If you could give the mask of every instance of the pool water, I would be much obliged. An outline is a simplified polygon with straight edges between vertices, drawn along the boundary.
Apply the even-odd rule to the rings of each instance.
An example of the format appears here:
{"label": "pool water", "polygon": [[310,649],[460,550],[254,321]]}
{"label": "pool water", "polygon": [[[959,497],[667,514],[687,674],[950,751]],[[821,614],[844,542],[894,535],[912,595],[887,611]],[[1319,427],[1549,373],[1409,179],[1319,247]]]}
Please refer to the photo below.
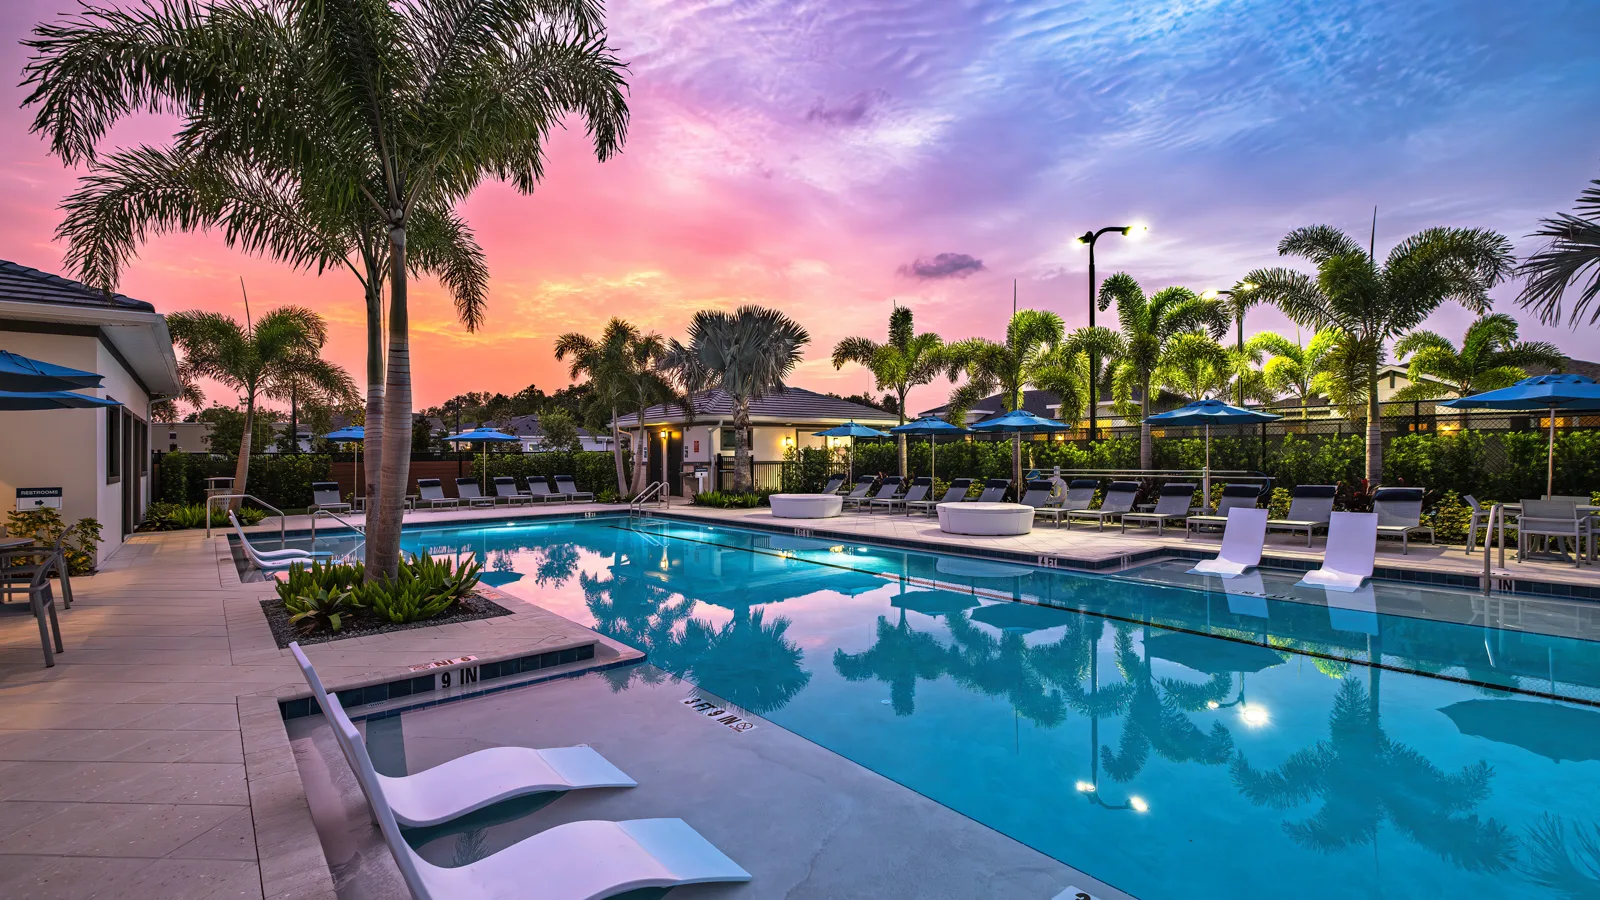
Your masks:
{"label": "pool water", "polygon": [[[1140,898],[1308,898],[1478,896],[1504,898],[1600,897],[1600,708],[1600,645],[1585,639],[1488,627],[1473,595],[1379,585],[1374,593],[1334,597],[1291,587],[1291,575],[1228,585],[1164,566],[1122,577],[1089,576],[1011,564],[664,521],[601,519],[406,532],[408,551],[479,558],[488,582],[648,652],[650,663]],[[1377,613],[1404,605],[1403,591],[1431,609],[1456,607],[1461,622]],[[628,670],[612,674],[619,691],[629,684]]]}

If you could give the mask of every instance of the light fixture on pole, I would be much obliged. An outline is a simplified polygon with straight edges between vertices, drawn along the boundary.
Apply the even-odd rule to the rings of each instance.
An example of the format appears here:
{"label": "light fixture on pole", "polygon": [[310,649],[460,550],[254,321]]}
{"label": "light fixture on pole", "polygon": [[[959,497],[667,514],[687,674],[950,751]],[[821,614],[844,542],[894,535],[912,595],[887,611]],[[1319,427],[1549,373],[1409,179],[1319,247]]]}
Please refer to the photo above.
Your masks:
{"label": "light fixture on pole", "polygon": [[[1089,328],[1095,327],[1095,316],[1097,305],[1097,289],[1094,251],[1097,240],[1105,234],[1115,232],[1127,236],[1138,236],[1148,231],[1148,225],[1137,225],[1104,227],[1094,231],[1087,231],[1077,238],[1077,242],[1089,246]],[[1089,438],[1091,442],[1095,437],[1097,426],[1097,392],[1098,354],[1091,350],[1090,359],[1089,412]]]}

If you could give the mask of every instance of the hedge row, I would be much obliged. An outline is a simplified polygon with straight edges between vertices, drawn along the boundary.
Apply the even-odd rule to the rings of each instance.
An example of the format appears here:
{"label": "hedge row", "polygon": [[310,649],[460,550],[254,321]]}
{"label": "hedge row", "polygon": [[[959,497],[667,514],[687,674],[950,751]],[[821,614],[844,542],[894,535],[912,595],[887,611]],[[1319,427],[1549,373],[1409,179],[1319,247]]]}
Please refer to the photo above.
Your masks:
{"label": "hedge row", "polygon": [[[277,507],[284,509],[304,508],[312,502],[311,482],[331,480],[331,458],[317,454],[252,455],[246,491]],[[236,465],[232,457],[213,457],[207,454],[190,454],[179,451],[162,454],[158,460],[155,484],[157,501],[179,504],[204,503],[207,477],[234,476]]]}
{"label": "hedge row", "polygon": [[[488,459],[488,477],[511,475],[523,478],[530,476],[572,475],[581,490],[598,494],[618,491],[613,454],[609,451],[580,451],[575,453],[557,452],[489,454]],[[481,454],[472,461],[472,475],[481,479],[483,475],[483,458]],[[629,454],[624,452],[624,464],[629,466]]]}

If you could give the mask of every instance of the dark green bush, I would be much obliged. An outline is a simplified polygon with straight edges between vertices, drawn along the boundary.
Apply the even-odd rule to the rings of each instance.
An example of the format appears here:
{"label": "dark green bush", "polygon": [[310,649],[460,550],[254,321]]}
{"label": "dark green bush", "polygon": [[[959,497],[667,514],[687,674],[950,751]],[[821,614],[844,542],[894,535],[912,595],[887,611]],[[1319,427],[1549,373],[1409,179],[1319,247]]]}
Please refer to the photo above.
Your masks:
{"label": "dark green bush", "polygon": [[[307,507],[312,501],[311,482],[331,480],[332,456],[319,454],[252,455],[246,491],[281,509],[297,509]],[[233,457],[215,457],[204,454],[188,454],[180,451],[161,454],[157,465],[156,500],[173,504],[202,504],[206,497],[206,479],[210,477],[233,476],[237,464]]]}
{"label": "dark green bush", "polygon": [[782,489],[786,492],[813,493],[821,491],[836,465],[833,452],[824,448],[791,448],[785,450],[781,478]]}
{"label": "dark green bush", "polygon": [[706,491],[695,494],[693,504],[714,508],[730,509],[735,508],[754,508],[765,504],[771,492],[746,492],[742,493],[715,491]]}
{"label": "dark green bush", "polygon": [[7,534],[19,537],[31,535],[38,544],[53,547],[63,534],[67,536],[64,551],[70,575],[86,575],[93,572],[98,544],[102,542],[101,533],[102,526],[97,519],[87,517],[70,526],[66,524],[59,511],[51,507],[8,512]]}
{"label": "dark green bush", "polygon": [[[167,531],[206,527],[206,508],[203,503],[185,504],[176,504],[159,501],[149,505],[146,509],[144,520],[136,529],[140,531]],[[268,516],[265,510],[251,506],[243,506],[236,512],[241,523],[246,526],[258,524]],[[226,514],[226,505],[221,501],[216,501],[211,510],[211,527],[216,528],[225,528],[229,526]]]}

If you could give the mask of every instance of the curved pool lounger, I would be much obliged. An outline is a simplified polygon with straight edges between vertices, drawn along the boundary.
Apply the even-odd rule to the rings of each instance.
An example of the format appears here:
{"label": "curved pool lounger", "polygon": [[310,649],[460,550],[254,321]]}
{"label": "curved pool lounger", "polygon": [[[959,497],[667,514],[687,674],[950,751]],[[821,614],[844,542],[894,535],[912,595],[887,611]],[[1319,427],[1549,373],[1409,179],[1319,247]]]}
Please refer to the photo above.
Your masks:
{"label": "curved pool lounger", "polygon": [[[588,746],[545,749],[498,747],[475,752],[415,774],[395,778],[373,772],[397,821],[408,827],[425,827],[454,819],[504,800],[541,792],[607,787],[634,787],[637,783]],[[334,698],[329,697],[313,667],[297,643],[290,643],[291,650],[320,707],[332,722]],[[342,748],[348,756],[355,748]]]}
{"label": "curved pool lounger", "polygon": [[593,900],[643,888],[667,888],[698,883],[750,881],[751,876],[681,819],[645,819],[625,821],[577,821],[547,829],[476,862],[452,869],[435,866],[418,856],[403,839],[397,820],[360,735],[333,696],[328,706],[343,749],[368,798],[387,845],[413,897],[422,900],[502,900],[521,898],[545,900]]}
{"label": "curved pool lounger", "polygon": [[233,511],[229,509],[228,518],[245,552],[258,568],[265,570],[287,568],[296,563],[307,564],[318,560],[325,561],[331,559],[332,554],[324,552],[312,552],[295,549],[285,549],[264,551],[256,549],[243,531],[241,525]]}
{"label": "curved pool lounger", "polygon": [[977,502],[952,502],[939,504],[937,508],[940,530],[947,533],[987,536],[1006,536],[1026,534],[1031,531],[1035,514],[1034,507],[1017,503]]}
{"label": "curved pool lounger", "polygon": [[772,494],[769,499],[773,517],[781,518],[814,519],[835,517],[841,515],[844,497],[836,494]]}
{"label": "curved pool lounger", "polygon": [[1228,511],[1221,549],[1216,558],[1199,562],[1188,571],[1192,573],[1219,575],[1225,578],[1234,578],[1259,565],[1262,557],[1268,517],[1268,511],[1264,509],[1236,507]]}

